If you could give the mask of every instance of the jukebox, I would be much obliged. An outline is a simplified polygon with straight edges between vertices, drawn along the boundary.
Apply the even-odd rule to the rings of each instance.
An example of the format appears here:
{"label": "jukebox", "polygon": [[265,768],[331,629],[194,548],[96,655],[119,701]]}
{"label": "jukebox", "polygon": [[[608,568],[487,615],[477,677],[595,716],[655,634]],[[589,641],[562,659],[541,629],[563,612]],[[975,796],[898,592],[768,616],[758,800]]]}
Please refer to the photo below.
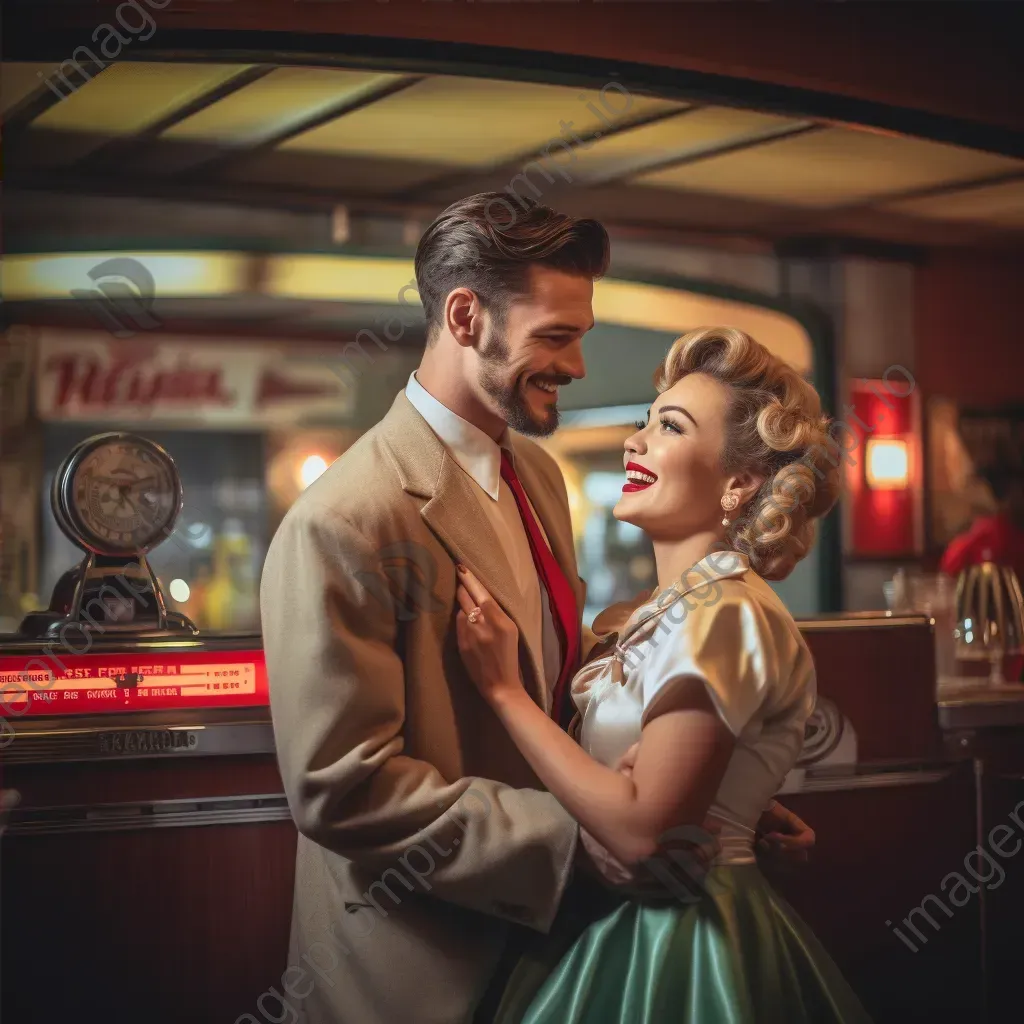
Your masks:
{"label": "jukebox", "polygon": [[234,1019],[284,968],[296,838],[276,768],[261,640],[257,634],[204,634],[185,614],[173,610],[147,555],[161,543],[172,543],[183,504],[182,485],[172,457],[145,437],[120,432],[91,436],[68,453],[54,478],[49,505],[60,530],[82,550],[82,560],[59,577],[47,609],[28,612],[15,634],[0,635],[0,776],[8,818],[1,851],[5,1009],[13,1020],[63,1020],[75,1015],[108,1021]]}

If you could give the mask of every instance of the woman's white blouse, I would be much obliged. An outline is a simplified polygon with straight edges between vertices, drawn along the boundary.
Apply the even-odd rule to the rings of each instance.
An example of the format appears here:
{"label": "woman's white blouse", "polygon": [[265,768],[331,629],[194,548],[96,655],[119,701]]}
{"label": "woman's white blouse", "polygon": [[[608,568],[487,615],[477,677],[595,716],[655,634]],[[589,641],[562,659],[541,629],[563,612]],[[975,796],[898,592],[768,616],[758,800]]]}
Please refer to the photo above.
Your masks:
{"label": "woman's white blouse", "polygon": [[[612,767],[640,737],[642,726],[658,713],[659,704],[677,685],[697,679],[705,686],[721,719],[736,738],[734,750],[710,812],[722,822],[720,863],[748,863],[754,860],[752,841],[755,823],[802,751],[805,722],[813,710],[816,693],[813,661],[793,618],[772,589],[750,569],[744,556],[729,552],[713,555],[697,564],[677,587],[676,597],[669,594],[636,608],[602,653],[586,664],[574,678],[571,692],[580,716],[575,732],[582,747],[599,762]],[[603,629],[601,616],[595,623],[595,633]]]}

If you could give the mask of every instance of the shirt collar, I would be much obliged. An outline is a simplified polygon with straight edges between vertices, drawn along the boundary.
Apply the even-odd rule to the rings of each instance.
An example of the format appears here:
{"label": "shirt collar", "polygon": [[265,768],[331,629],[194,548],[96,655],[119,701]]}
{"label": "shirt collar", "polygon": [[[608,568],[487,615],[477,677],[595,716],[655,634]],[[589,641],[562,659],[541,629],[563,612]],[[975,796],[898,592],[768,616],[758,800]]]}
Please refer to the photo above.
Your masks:
{"label": "shirt collar", "polygon": [[459,465],[493,500],[497,501],[499,496],[501,450],[507,451],[514,464],[514,454],[507,426],[497,443],[475,425],[454,413],[428,392],[419,382],[414,371],[410,375],[405,392],[408,399],[442,442]]}

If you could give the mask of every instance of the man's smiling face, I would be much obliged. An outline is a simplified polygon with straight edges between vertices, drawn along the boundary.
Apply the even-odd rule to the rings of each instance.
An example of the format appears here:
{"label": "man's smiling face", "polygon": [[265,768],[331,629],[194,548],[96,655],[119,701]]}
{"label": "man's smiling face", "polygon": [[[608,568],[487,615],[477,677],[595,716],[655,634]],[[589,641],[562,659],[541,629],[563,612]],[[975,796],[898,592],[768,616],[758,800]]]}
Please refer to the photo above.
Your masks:
{"label": "man's smiling face", "polygon": [[479,385],[491,406],[514,430],[529,436],[548,436],[557,428],[559,420],[557,405],[558,388],[586,376],[581,339],[593,326],[593,280],[589,277],[569,273],[538,264],[529,268],[529,293],[514,299],[502,317],[489,312],[484,336],[477,350],[479,362]]}

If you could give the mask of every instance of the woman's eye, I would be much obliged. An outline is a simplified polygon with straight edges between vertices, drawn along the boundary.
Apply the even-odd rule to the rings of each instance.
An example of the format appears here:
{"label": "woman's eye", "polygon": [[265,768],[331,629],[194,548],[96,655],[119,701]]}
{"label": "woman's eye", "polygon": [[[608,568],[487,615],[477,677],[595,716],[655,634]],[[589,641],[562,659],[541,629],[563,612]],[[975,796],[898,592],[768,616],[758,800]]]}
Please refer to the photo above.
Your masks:
{"label": "woman's eye", "polygon": [[645,429],[647,425],[645,422],[637,420],[634,424],[637,429],[641,431]]}
{"label": "woman's eye", "polygon": [[683,434],[684,432],[677,424],[666,418],[662,418],[660,422],[666,428],[678,434]]}

